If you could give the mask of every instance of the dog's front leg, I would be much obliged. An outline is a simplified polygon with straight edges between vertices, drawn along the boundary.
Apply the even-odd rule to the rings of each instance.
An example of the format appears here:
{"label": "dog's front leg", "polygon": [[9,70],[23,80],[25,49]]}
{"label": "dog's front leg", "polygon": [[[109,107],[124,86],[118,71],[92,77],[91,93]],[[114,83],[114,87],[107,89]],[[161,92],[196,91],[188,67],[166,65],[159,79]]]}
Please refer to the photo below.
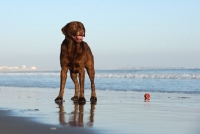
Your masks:
{"label": "dog's front leg", "polygon": [[92,103],[96,103],[97,102],[97,98],[95,88],[94,78],[95,76],[95,71],[93,67],[91,68],[86,68],[88,73],[91,84],[91,96],[90,100]]}
{"label": "dog's front leg", "polygon": [[67,77],[67,74],[68,68],[62,68],[61,72],[60,73],[60,91],[58,97],[54,100],[57,101],[63,101],[64,90]]}
{"label": "dog's front leg", "polygon": [[86,100],[84,96],[84,87],[85,75],[85,71],[83,67],[79,72],[79,78],[80,88],[79,101],[80,102],[86,102]]}

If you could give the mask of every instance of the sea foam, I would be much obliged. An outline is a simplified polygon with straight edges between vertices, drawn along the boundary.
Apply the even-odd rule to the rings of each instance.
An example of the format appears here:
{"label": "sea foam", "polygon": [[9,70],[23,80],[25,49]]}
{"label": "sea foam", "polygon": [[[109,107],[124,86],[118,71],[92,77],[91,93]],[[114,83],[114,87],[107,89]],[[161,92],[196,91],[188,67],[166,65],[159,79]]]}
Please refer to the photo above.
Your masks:
{"label": "sea foam", "polygon": [[[125,78],[142,79],[200,79],[200,74],[191,74],[183,73],[185,74],[173,73],[96,73],[95,76],[97,78]],[[0,76],[31,76],[52,77],[60,77],[60,73],[58,72],[14,72],[2,72],[1,71]],[[69,76],[70,76],[69,72],[68,75]],[[87,73],[86,76],[87,77],[88,77]]]}

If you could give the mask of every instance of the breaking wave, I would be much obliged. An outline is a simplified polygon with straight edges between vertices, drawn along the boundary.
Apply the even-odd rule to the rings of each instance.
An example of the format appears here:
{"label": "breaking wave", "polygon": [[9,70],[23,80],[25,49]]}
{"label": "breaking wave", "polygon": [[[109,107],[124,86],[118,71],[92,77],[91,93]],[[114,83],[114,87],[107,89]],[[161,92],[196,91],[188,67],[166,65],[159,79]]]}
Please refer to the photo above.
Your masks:
{"label": "breaking wave", "polygon": [[[184,73],[186,74],[172,73],[152,73],[154,74],[150,73],[96,73],[95,77],[98,78],[125,78],[142,79],[200,79],[200,74],[190,74]],[[39,76],[44,77],[60,77],[60,73],[58,72],[0,72],[0,76],[27,76],[25,77],[31,76],[35,76],[35,77]],[[69,74],[68,72],[68,76],[70,76]],[[88,75],[85,76],[88,77]]]}
{"label": "breaking wave", "polygon": [[200,74],[96,74],[96,77],[99,78],[128,78],[143,79],[200,79]]}

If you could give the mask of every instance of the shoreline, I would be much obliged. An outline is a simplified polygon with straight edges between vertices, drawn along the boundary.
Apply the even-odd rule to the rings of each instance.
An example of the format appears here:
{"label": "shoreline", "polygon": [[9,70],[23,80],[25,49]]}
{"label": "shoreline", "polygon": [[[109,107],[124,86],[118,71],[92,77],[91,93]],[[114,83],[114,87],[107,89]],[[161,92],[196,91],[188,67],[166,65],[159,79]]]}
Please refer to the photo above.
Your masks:
{"label": "shoreline", "polygon": [[85,90],[85,96],[87,101],[85,105],[73,103],[70,99],[73,95],[74,91],[66,88],[64,97],[65,101],[61,104],[56,104],[54,101],[59,89],[26,88],[8,87],[0,87],[0,128],[1,132],[17,132],[17,127],[22,133],[28,130],[30,134],[34,133],[36,130],[40,130],[44,133],[61,133],[69,131],[69,133],[77,131],[77,133],[84,131],[87,133],[104,133],[108,134],[123,133],[129,134],[140,133],[148,134],[151,133],[174,134],[178,133],[185,134],[198,134],[200,130],[199,126],[200,122],[200,95],[193,94],[165,93],[149,92],[151,96],[149,102],[144,102],[144,92],[122,91],[105,91],[97,90],[98,100],[97,104],[90,104],[89,100],[90,96],[90,90]]}
{"label": "shoreline", "polygon": [[88,130],[84,128],[78,128],[68,127],[64,127],[53,125],[45,124],[37,122],[31,121],[31,118],[27,117],[19,117],[8,115],[11,114],[11,110],[1,110],[0,108],[0,132],[3,134],[37,134],[55,134],[72,133],[80,134],[84,133],[91,134],[97,134],[93,131],[95,130]]}

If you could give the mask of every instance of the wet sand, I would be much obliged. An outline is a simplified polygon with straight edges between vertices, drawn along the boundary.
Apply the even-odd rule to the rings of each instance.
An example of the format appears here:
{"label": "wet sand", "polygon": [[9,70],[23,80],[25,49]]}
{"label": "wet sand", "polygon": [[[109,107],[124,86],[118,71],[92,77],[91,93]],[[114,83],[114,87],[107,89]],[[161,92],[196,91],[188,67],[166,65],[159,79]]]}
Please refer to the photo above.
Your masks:
{"label": "wet sand", "polygon": [[30,118],[25,117],[21,117],[9,116],[8,114],[12,111],[2,110],[0,112],[0,133],[3,134],[65,134],[63,133],[71,134],[75,133],[76,134],[84,134],[82,133],[89,134],[95,134],[96,132],[89,130],[88,130],[84,128],[80,128],[76,129],[71,127],[60,127],[55,125],[43,124],[37,122],[31,121],[30,122]]}
{"label": "wet sand", "polygon": [[151,97],[149,102],[144,102],[144,96],[145,92],[121,91],[103,91],[97,90],[98,100],[97,104],[92,104],[89,102],[90,94],[90,90],[85,90],[87,103],[85,105],[74,103],[69,99],[73,96],[74,91],[70,89],[66,89],[64,99],[66,101],[57,105],[54,101],[59,89],[25,88],[4,87],[0,87],[0,133],[7,134],[22,134],[28,133],[32,134],[37,133],[37,134],[66,133],[72,133],[117,134],[115,133],[134,134],[175,134],[179,133],[184,134],[200,134],[200,95],[171,93],[150,93]]}

